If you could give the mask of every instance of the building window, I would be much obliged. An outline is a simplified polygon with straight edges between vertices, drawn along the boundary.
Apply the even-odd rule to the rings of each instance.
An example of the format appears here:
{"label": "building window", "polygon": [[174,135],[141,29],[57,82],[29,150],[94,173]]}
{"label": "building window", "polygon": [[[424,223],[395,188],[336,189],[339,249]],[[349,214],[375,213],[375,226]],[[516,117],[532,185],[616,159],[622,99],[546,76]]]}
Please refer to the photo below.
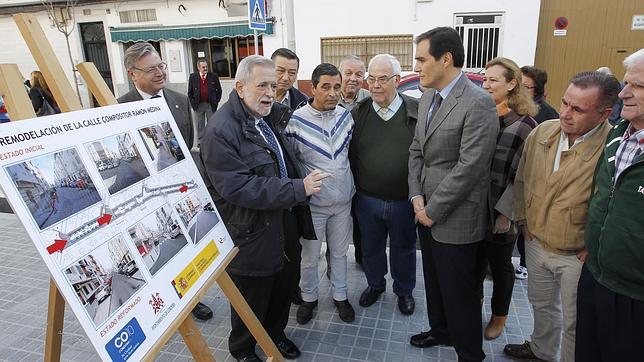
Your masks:
{"label": "building window", "polygon": [[503,15],[499,13],[494,14],[459,14],[455,15],[455,28],[459,33],[463,41],[465,49],[465,63],[463,67],[465,71],[478,72],[482,71],[488,61],[498,56],[501,51],[500,45],[502,37],[502,27]]}
{"label": "building window", "polygon": [[[215,39],[207,39],[191,40],[192,55],[193,61],[193,71],[197,72],[196,63],[197,59],[204,58],[208,61],[209,69],[221,78],[234,78],[239,62],[247,56],[254,54],[254,39],[252,35],[248,37],[225,38]],[[263,55],[263,51],[262,36],[258,37],[258,50],[260,55]]]}
{"label": "building window", "polygon": [[407,35],[358,36],[345,37],[321,38],[321,61],[338,65],[343,58],[348,55],[355,55],[362,58],[366,65],[372,57],[378,54],[385,53],[391,54],[399,60],[403,71],[413,71],[413,35],[409,34]]}
{"label": "building window", "polygon": [[147,22],[156,21],[157,19],[156,13],[156,9],[142,9],[138,10],[120,11],[119,15],[121,23],[132,23]]}

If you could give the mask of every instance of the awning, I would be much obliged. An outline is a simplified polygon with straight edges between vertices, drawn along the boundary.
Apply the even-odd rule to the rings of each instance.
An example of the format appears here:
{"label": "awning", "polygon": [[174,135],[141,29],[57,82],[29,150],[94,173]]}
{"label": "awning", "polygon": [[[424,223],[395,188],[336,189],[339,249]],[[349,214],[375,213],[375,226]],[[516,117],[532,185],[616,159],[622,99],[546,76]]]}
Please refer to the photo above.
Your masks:
{"label": "awning", "polygon": [[[110,33],[112,42],[126,42],[149,41],[174,40],[209,39],[215,38],[238,37],[244,37],[253,35],[253,31],[248,28],[247,22],[236,22],[232,23],[204,24],[185,26],[159,26],[141,27],[119,28],[110,27]],[[273,23],[266,23],[266,30],[258,33],[270,35],[273,34]]]}

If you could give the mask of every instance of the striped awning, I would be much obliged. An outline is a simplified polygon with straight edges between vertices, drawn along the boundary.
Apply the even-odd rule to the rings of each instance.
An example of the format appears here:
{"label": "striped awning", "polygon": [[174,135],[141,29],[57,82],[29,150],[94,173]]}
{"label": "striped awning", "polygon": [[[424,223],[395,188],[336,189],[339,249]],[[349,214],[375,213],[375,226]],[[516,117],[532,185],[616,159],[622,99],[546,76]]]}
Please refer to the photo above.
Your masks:
{"label": "striped awning", "polygon": [[[253,31],[248,28],[247,22],[235,22],[233,23],[203,24],[186,26],[152,26],[148,27],[110,28],[110,35],[113,42],[161,41],[162,40],[182,40],[223,38],[232,37],[244,37],[253,35]],[[258,33],[270,35],[273,34],[273,23],[267,23],[266,30]]]}

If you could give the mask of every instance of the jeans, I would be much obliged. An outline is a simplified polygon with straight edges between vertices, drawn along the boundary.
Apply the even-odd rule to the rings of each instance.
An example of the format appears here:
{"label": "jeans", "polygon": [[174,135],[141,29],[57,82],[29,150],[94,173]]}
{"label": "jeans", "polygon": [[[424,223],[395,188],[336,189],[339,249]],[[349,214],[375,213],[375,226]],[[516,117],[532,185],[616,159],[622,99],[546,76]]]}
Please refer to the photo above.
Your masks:
{"label": "jeans", "polygon": [[390,251],[389,263],[391,267],[391,274],[394,281],[393,286],[394,293],[399,296],[406,296],[411,295],[416,283],[416,237],[414,216],[412,204],[407,200],[387,201],[361,193],[357,193],[357,214],[362,236],[362,244],[363,266],[369,287],[384,291],[386,284],[384,276],[388,273],[386,249],[387,237],[389,237]]}

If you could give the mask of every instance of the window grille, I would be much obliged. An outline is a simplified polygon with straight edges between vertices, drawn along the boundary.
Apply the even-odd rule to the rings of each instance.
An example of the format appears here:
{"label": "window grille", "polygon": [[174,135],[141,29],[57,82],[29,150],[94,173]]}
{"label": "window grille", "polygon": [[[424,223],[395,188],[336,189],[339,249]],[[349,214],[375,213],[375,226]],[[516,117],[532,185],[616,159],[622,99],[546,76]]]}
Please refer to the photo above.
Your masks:
{"label": "window grille", "polygon": [[479,72],[483,70],[487,62],[501,54],[502,26],[503,14],[462,14],[455,16],[455,28],[458,32],[463,40],[465,51],[465,62],[463,70],[473,72]]}
{"label": "window grille", "polygon": [[407,35],[358,36],[346,37],[321,38],[321,61],[338,65],[343,58],[348,55],[355,55],[361,58],[367,66],[369,61],[375,55],[383,53],[388,53],[397,58],[400,62],[403,71],[409,71],[413,70],[413,35]]}

